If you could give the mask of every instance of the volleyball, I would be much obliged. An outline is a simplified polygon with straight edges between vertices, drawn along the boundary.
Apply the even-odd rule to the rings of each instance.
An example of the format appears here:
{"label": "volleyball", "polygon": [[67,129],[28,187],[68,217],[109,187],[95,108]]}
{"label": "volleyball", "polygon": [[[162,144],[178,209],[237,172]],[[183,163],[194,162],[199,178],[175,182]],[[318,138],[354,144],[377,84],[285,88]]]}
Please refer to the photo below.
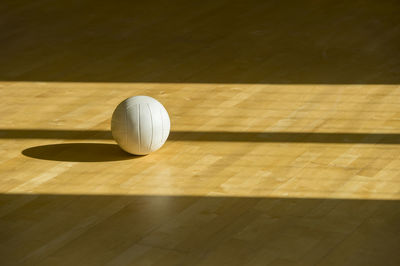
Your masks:
{"label": "volleyball", "polygon": [[115,140],[122,149],[129,153],[137,155],[145,155],[155,151],[162,147],[168,137],[170,130],[170,119],[167,111],[162,104],[152,97],[146,96],[134,96],[122,101],[116,108],[113,113],[111,121],[111,127],[112,135]]}

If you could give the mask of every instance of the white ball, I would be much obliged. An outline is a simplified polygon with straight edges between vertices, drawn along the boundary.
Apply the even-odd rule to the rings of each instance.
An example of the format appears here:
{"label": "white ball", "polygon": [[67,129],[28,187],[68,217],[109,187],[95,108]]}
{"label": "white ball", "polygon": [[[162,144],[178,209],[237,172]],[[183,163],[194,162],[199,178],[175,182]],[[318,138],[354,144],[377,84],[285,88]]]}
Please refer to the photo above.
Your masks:
{"label": "white ball", "polygon": [[120,147],[128,153],[139,155],[146,155],[161,148],[167,139],[170,131],[170,120],[167,112],[163,105],[152,97],[144,96],[134,96],[126,99],[117,106],[112,116],[111,127],[113,137]]}

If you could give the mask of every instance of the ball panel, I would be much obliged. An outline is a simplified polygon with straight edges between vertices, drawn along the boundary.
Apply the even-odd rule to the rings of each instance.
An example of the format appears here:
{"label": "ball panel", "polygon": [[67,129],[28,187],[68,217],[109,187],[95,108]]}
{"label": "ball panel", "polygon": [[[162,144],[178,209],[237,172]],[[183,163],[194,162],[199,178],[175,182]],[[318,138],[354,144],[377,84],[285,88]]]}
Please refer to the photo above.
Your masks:
{"label": "ball panel", "polygon": [[164,143],[167,139],[169,135],[170,131],[170,121],[168,113],[164,107],[162,106],[161,105],[160,111],[162,115],[163,126],[162,130],[163,140],[162,138],[162,143]]}
{"label": "ball panel", "polygon": [[119,104],[115,110],[112,116],[111,127],[113,137],[120,146],[124,146],[128,143],[126,143],[127,137],[127,129],[125,121],[126,113],[125,108],[125,104],[124,102],[120,104]]}
{"label": "ball panel", "polygon": [[140,152],[140,136],[138,128],[139,122],[139,105],[137,104],[133,104],[135,105],[130,105],[126,110],[126,119],[125,121],[127,129],[126,134],[127,139],[126,144],[123,148],[128,152],[137,154],[136,153]]}
{"label": "ball panel", "polygon": [[161,141],[162,135],[162,131],[161,122],[162,122],[161,118],[158,114],[159,114],[160,106],[157,104],[152,103],[154,104],[147,104],[148,109],[149,107],[149,112],[151,113],[152,123],[152,139],[150,147],[149,146],[150,151],[154,151],[161,147],[162,145]]}
{"label": "ball panel", "polygon": [[153,133],[152,117],[149,108],[146,104],[140,104],[139,107],[139,119],[140,119],[138,124],[140,129],[139,128],[140,136],[140,152],[143,153],[147,153],[151,152],[150,147],[152,143]]}

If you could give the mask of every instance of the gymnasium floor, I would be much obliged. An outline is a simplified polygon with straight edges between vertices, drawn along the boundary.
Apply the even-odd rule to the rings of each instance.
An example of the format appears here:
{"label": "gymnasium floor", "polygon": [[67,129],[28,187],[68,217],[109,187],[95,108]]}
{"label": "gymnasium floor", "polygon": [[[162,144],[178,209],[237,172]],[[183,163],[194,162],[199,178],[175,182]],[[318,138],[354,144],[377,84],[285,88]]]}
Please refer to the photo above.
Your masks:
{"label": "gymnasium floor", "polygon": [[[400,265],[400,26],[398,1],[308,1],[230,1],[226,0],[190,1],[95,1],[5,0],[0,5],[0,265],[340,265]],[[162,149],[148,156],[131,156],[120,150],[111,137],[110,126],[111,114],[118,103],[133,95],[150,95],[164,104],[171,118],[172,128],[169,139]]]}

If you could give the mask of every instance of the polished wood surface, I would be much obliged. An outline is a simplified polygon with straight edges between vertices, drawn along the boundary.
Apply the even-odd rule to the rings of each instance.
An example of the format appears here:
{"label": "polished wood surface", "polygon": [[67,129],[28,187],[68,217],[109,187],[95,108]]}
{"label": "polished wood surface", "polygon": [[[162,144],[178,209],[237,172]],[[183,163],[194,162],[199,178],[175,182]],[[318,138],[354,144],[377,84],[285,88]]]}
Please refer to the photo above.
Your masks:
{"label": "polished wood surface", "polygon": [[[400,85],[398,44],[400,32],[397,16],[400,5],[395,1],[304,1],[291,5],[276,1],[221,1],[198,2],[173,1],[173,5],[156,1],[104,4],[91,2],[59,1],[56,6],[47,1],[10,1],[0,4],[2,35],[0,45],[0,158],[0,265],[400,265],[400,259]],[[111,114],[119,102],[132,95],[150,95],[164,104],[171,117],[171,135],[163,148],[149,156],[134,156],[124,153],[113,141],[109,130]]]}

